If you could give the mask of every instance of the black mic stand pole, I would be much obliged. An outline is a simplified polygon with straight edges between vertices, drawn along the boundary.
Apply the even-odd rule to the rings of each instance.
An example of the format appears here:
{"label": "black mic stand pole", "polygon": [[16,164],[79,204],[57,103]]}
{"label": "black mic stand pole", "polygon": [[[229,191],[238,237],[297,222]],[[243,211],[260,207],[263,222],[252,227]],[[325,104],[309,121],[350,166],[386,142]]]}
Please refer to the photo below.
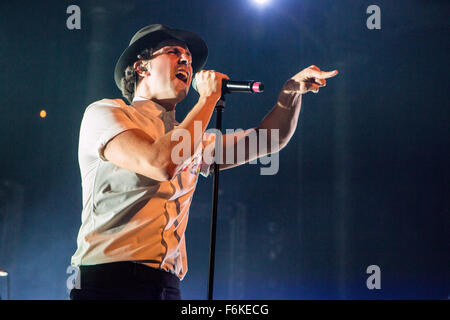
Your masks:
{"label": "black mic stand pole", "polygon": [[[208,294],[208,300],[213,300],[214,274],[215,255],[216,237],[217,213],[218,200],[219,182],[219,160],[222,160],[222,114],[225,108],[225,94],[231,93],[224,81],[222,81],[222,92],[221,97],[216,104],[215,108],[216,112],[216,131],[221,133],[215,136],[220,138],[215,140],[215,159],[214,166],[213,189],[213,201],[211,223],[209,267]],[[243,82],[236,82],[232,85],[236,92],[248,92],[257,93],[263,92],[264,86],[261,82],[251,81],[247,81]]]}
{"label": "black mic stand pole", "polygon": [[[215,146],[215,160],[214,165],[213,188],[213,204],[212,209],[210,242],[209,263],[209,270],[208,293],[208,300],[213,300],[214,274],[215,256],[216,236],[217,214],[218,199],[219,183],[219,166],[218,162],[222,157],[222,146],[221,135],[216,135]],[[225,108],[225,96],[226,88],[222,87],[222,96],[216,104],[215,108],[216,112],[216,126],[217,132],[222,132],[222,114]]]}

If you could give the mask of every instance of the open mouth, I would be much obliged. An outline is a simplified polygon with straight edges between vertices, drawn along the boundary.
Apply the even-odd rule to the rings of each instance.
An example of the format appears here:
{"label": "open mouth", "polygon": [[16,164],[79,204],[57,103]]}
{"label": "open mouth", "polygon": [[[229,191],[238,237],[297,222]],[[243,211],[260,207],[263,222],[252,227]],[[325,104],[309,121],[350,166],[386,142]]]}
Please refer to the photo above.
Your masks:
{"label": "open mouth", "polygon": [[175,75],[175,76],[186,84],[187,84],[189,77],[189,73],[183,70],[178,70]]}

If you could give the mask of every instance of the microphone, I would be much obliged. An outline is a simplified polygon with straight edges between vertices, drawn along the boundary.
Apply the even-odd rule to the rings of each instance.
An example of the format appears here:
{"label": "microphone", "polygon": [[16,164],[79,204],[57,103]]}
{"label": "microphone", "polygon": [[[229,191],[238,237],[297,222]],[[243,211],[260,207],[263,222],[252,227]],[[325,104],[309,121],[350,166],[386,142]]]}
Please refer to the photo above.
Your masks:
{"label": "microphone", "polygon": [[[250,93],[260,93],[264,91],[264,83],[252,80],[242,81],[233,81],[235,80],[222,79],[222,93],[231,93],[235,92]],[[198,92],[195,76],[192,82],[192,87]]]}

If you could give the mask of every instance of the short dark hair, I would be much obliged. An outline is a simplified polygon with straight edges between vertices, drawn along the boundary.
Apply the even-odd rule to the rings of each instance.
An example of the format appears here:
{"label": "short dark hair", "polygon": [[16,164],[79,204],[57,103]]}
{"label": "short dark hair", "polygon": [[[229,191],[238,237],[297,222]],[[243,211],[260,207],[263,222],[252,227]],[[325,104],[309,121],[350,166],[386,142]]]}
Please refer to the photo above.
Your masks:
{"label": "short dark hair", "polygon": [[[135,94],[135,90],[137,86],[139,78],[137,73],[134,67],[134,63],[131,65],[127,66],[124,72],[124,76],[121,79],[121,87],[122,95],[131,103],[133,99]],[[135,61],[142,60],[149,60],[154,52],[153,49],[145,49],[137,55],[137,60]]]}

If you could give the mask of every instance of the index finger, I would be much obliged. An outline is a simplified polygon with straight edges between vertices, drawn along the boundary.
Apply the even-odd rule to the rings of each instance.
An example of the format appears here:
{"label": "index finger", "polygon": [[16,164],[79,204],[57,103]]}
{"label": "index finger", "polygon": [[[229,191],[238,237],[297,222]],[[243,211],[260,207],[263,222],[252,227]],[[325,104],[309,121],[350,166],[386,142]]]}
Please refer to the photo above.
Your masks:
{"label": "index finger", "polygon": [[323,71],[318,71],[313,69],[309,69],[312,71],[310,71],[313,76],[321,79],[325,79],[333,77],[337,75],[338,74],[338,70],[335,70],[327,72]]}

